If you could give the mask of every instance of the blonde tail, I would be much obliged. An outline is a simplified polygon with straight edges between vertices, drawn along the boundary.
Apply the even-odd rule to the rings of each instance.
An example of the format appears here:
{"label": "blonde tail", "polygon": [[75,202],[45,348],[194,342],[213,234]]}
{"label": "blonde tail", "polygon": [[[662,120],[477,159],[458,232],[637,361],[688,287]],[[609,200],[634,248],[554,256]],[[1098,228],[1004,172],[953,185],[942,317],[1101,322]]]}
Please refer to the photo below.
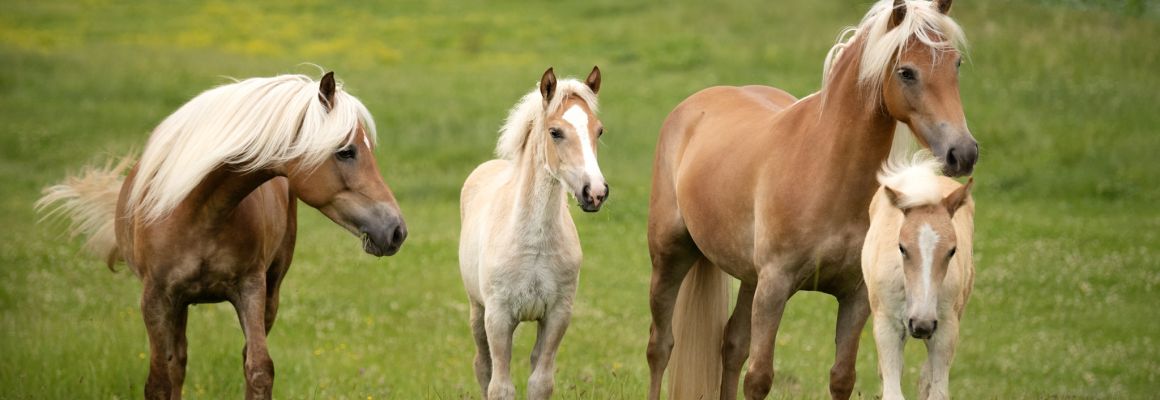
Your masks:
{"label": "blonde tail", "polygon": [[702,258],[691,269],[682,284],[675,304],[673,322],[674,344],[669,364],[669,398],[674,400],[697,399],[716,399],[720,397],[720,382],[722,370],[721,350],[724,331],[728,316],[729,300],[729,284],[726,274],[714,265]]}
{"label": "blonde tail", "polygon": [[131,163],[132,159],[126,158],[114,164],[111,160],[102,167],[88,167],[78,176],[70,176],[62,183],[43,189],[43,195],[35,204],[36,211],[44,213],[42,220],[62,215],[69,220],[69,233],[71,237],[82,236],[86,237],[84,248],[88,253],[96,257],[103,257],[111,270],[116,262],[121,259],[117,247],[114,222],[117,203],[124,178],[124,173]]}

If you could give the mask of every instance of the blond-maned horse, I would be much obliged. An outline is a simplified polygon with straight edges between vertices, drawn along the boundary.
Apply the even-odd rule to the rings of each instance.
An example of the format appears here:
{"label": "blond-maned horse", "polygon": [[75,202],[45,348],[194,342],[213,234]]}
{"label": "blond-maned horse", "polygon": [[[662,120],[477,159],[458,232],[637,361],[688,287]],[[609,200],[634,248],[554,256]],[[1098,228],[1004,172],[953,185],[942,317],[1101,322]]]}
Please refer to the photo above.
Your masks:
{"label": "blond-maned horse", "polygon": [[904,346],[908,335],[925,342],[928,354],[919,382],[919,399],[949,399],[949,371],[954,354],[961,318],[973,286],[974,270],[972,245],[974,206],[970,193],[973,179],[962,185],[949,178],[937,175],[938,162],[920,154],[909,163],[889,163],[879,178],[882,188],[876,192],[869,209],[870,225],[862,251],[862,268],[868,292],[879,359],[879,370],[883,383],[883,400],[902,400],[901,380]]}
{"label": "blond-maned horse", "polygon": [[[869,223],[866,211],[877,185],[874,175],[888,155],[898,121],[907,125],[922,146],[932,149],[951,176],[969,175],[977,158],[977,143],[968,131],[959,96],[957,73],[964,37],[958,25],[948,16],[951,0],[928,1],[882,0],[873,5],[864,18],[826,57],[822,90],[799,100],[781,90],[766,86],[714,87],[697,92],[675,108],[661,127],[654,165],[647,240],[653,267],[650,289],[651,331],[647,354],[650,371],[649,399],[659,399],[665,368],[671,368],[669,394],[674,398],[735,398],[742,364],[751,356],[743,387],[747,399],[763,399],[772,388],[775,338],[787,300],[798,290],[820,291],[835,296],[839,304],[836,326],[836,357],[830,373],[830,395],[837,399],[849,398],[854,384],[858,339],[870,312],[860,267],[861,248]],[[724,272],[741,281],[736,308],[727,321],[728,287]]]}
{"label": "blond-maned horse", "polygon": [[154,129],[138,163],[124,175],[130,161],[95,169],[46,189],[37,208],[70,217],[73,233],[88,236],[87,248],[107,260],[110,267],[123,260],[144,283],[140,306],[150,342],[150,368],[144,392],[146,399],[181,399],[187,358],[186,322],[189,304],[229,301],[235,307],[245,336],[243,355],[247,399],[270,399],[275,371],[265,342],[278,310],[279,288],[291,262],[296,238],[296,203],[301,200],[362,239],[365,252],[378,256],[395,254],[406,237],[406,228],[393,194],[380,175],[372,150],[377,140],[371,115],[359,100],[337,87],[332,73],[325,74],[319,83],[299,74],[249,79],[208,90],[186,103]]}
{"label": "blond-maned horse", "polygon": [[532,353],[527,398],[547,399],[553,391],[556,353],[571,318],[573,300],[577,287],[582,256],[579,237],[566,203],[569,191],[585,212],[598,212],[610,192],[596,160],[597,142],[604,129],[596,114],[601,77],[599,69],[594,67],[585,82],[569,79],[557,80],[551,67],[542,76],[538,89],[527,94],[510,111],[495,150],[500,159],[488,161],[476,168],[466,180],[461,193],[460,270],[470,304],[470,324],[477,348],[473,367],[484,398],[493,400],[514,399],[515,389],[510,374],[512,335],[521,321],[538,321],[537,337]]}

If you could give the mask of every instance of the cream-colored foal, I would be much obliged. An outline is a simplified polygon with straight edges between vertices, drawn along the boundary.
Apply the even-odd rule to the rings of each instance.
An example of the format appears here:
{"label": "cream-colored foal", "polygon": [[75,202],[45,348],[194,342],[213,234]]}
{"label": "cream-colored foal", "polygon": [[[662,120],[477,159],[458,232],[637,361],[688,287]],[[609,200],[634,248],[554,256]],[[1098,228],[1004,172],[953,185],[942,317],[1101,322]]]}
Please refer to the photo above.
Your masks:
{"label": "cream-colored foal", "polygon": [[528,383],[528,399],[549,398],[553,390],[556,353],[570,320],[582,256],[578,234],[567,206],[568,191],[572,193],[584,211],[597,212],[608,195],[608,189],[596,159],[596,142],[604,129],[596,114],[596,97],[600,84],[600,71],[595,67],[584,83],[571,79],[557,80],[550,67],[542,77],[538,89],[529,93],[512,109],[503,128],[496,151],[500,158],[486,162],[475,169],[464,184],[461,195],[460,269],[470,303],[470,320],[477,347],[475,372],[485,398],[494,400],[515,398],[515,390],[510,374],[512,335],[519,322],[538,321],[537,339],[531,357],[532,373]]}

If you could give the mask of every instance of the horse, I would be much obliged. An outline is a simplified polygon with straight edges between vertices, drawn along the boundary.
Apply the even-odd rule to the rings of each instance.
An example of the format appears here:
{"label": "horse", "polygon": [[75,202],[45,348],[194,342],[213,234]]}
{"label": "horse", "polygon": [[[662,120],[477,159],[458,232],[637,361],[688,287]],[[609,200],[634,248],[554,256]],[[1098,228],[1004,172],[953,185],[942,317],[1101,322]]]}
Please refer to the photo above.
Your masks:
{"label": "horse", "polygon": [[[899,121],[909,127],[918,143],[934,152],[949,176],[969,175],[977,161],[978,146],[967,127],[959,95],[957,72],[965,39],[961,29],[948,15],[952,1],[881,0],[873,5],[857,27],[848,29],[825,57],[822,89],[799,100],[782,90],[767,86],[713,87],[697,92],[680,103],[663,122],[656,147],[648,221],[648,245],[652,266],[648,301],[652,317],[647,353],[650,374],[649,399],[659,399],[665,368],[672,368],[670,395],[674,398],[735,398],[742,363],[752,355],[744,380],[746,399],[763,399],[772,389],[774,342],[787,300],[800,289],[832,294],[839,303],[835,334],[836,354],[830,373],[829,392],[834,399],[848,399],[854,386],[858,340],[870,310],[860,268],[860,251],[869,223],[866,210],[877,186],[875,174],[889,153]],[[729,286],[724,273],[740,280],[736,307],[727,320]]]}
{"label": "horse", "polygon": [[502,128],[495,152],[500,158],[484,162],[471,173],[462,187],[460,214],[462,223],[459,247],[460,272],[470,302],[470,324],[476,346],[474,370],[484,398],[492,400],[513,399],[516,391],[510,376],[511,349],[514,330],[522,321],[538,321],[537,339],[531,354],[532,371],[527,387],[529,399],[548,399],[553,391],[556,353],[570,321],[582,257],[578,233],[566,203],[569,191],[585,212],[599,212],[610,191],[597,162],[597,141],[603,133],[603,124],[596,116],[601,73],[595,66],[584,82],[573,79],[557,80],[551,67],[542,75],[537,90],[530,91],[512,108]]}
{"label": "horse", "polygon": [[949,371],[957,341],[961,318],[973,286],[974,268],[972,247],[974,204],[970,194],[973,179],[963,184],[937,174],[938,162],[919,153],[910,163],[889,163],[877,179],[883,185],[874,195],[869,209],[870,225],[862,250],[862,267],[873,317],[873,329],[879,357],[879,372],[883,382],[883,400],[903,399],[900,383],[903,364],[903,351],[907,335],[925,342],[928,354],[919,382],[919,397],[923,399],[949,399]]}
{"label": "horse", "polygon": [[205,91],[176,110],[154,129],[138,162],[125,173],[131,161],[90,168],[58,185],[46,188],[36,207],[50,216],[61,213],[72,220],[72,234],[88,236],[87,249],[105,258],[110,269],[123,260],[142,282],[141,310],[150,343],[150,366],[143,396],[148,399],[181,399],[187,359],[186,325],[189,304],[229,301],[235,307],[246,339],[243,354],[247,399],[270,399],[275,370],[267,349],[267,336],[275,321],[279,303],[279,287],[291,264],[296,237],[297,200],[301,200],[361,239],[364,251],[378,257],[397,253],[408,232],[393,193],[380,176],[373,152],[376,142],[375,124],[366,106],[337,86],[332,71],[316,82],[300,74],[241,80]]}

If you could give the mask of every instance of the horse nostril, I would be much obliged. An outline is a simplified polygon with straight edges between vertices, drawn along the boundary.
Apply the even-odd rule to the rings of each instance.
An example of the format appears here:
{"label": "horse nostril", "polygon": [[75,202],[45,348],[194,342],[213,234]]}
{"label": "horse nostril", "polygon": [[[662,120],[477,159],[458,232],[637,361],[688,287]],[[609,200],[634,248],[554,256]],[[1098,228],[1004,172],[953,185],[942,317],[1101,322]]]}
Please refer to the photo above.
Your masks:
{"label": "horse nostril", "polygon": [[600,196],[600,200],[603,201],[607,199],[609,197],[610,193],[610,187],[606,184],[604,184],[604,193]]}
{"label": "horse nostril", "polygon": [[932,323],[931,329],[930,331],[932,335],[937,329],[938,323],[938,322],[939,321],[935,320]]}
{"label": "horse nostril", "polygon": [[391,238],[391,243],[397,246],[401,245],[406,238],[407,234],[406,228],[401,224],[396,227],[392,233]]}
{"label": "horse nostril", "polygon": [[909,330],[913,332],[914,330],[914,319],[912,318],[908,320],[908,325],[906,326],[910,329]]}
{"label": "horse nostril", "polygon": [[957,167],[958,161],[955,155],[955,149],[956,148],[952,147],[947,151],[946,160],[947,165],[953,168]]}
{"label": "horse nostril", "polygon": [[581,194],[584,200],[591,203],[592,197],[590,194],[590,185],[586,184],[585,184],[582,190]]}

